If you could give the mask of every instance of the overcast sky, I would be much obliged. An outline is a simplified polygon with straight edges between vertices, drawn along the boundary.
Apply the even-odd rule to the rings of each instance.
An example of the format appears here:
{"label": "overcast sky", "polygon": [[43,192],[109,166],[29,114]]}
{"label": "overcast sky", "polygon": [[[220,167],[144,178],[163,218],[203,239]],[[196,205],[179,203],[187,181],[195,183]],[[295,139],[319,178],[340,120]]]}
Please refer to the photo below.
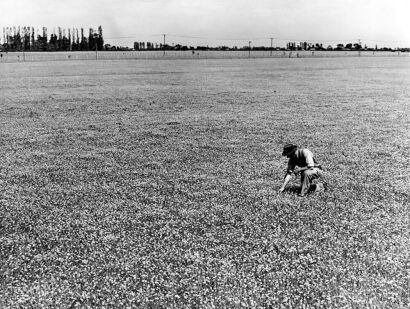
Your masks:
{"label": "overcast sky", "polygon": [[164,33],[168,44],[207,45],[245,46],[250,41],[257,46],[270,46],[270,38],[274,37],[274,46],[284,46],[287,41],[305,41],[329,44],[356,42],[360,39],[371,48],[375,45],[397,47],[410,46],[410,0],[232,0],[57,0],[0,0],[0,27],[21,26],[48,27],[49,33],[59,26],[66,28],[80,27],[97,29],[100,24],[103,28],[105,43],[132,46],[134,41],[162,42]]}

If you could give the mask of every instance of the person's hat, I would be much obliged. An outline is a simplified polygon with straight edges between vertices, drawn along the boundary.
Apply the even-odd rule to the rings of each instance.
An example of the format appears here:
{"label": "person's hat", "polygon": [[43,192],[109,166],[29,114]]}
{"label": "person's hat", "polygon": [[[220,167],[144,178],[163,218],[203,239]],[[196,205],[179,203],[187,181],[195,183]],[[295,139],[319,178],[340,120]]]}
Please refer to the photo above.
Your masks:
{"label": "person's hat", "polygon": [[283,156],[287,156],[291,154],[295,151],[297,150],[297,145],[291,144],[286,144],[283,149],[282,157]]}

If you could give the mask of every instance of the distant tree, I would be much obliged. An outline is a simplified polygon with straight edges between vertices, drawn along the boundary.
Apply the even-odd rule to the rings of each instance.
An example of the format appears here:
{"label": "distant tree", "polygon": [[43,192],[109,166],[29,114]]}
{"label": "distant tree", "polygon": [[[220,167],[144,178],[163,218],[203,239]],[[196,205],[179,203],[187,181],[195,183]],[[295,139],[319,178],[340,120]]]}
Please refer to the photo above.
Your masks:
{"label": "distant tree", "polygon": [[2,48],[5,52],[8,48],[8,27],[3,27],[3,43]]}
{"label": "distant tree", "polygon": [[20,30],[20,25],[16,30],[15,28],[14,41],[14,47],[13,49],[17,51],[21,51],[23,47],[22,42],[22,40]]}
{"label": "distant tree", "polygon": [[84,30],[85,29],[81,28],[81,46],[80,50],[84,51],[88,50],[88,41],[87,39],[84,35]]}
{"label": "distant tree", "polygon": [[83,50],[95,50],[96,46],[100,50],[104,50],[104,44],[102,28],[100,25],[96,34],[91,28],[90,30],[90,41],[84,35],[83,28],[81,28],[81,42],[78,29],[64,29],[59,27],[48,37],[46,26],[42,28],[42,33],[30,26],[13,26],[11,27],[3,27],[3,32],[0,36],[0,50],[5,51],[58,51]]}
{"label": "distant tree", "polygon": [[68,50],[70,50],[71,52],[72,48],[72,44],[71,31],[69,27],[68,30],[68,40],[67,38],[68,42]]}
{"label": "distant tree", "polygon": [[81,50],[81,45],[79,33],[78,28],[76,28],[76,44],[77,50]]}
{"label": "distant tree", "polygon": [[32,27],[31,30],[31,50],[38,50],[38,47],[37,49],[35,38],[34,27]]}
{"label": "distant tree", "polygon": [[362,46],[360,44],[356,43],[352,46],[354,46],[354,49],[358,50],[362,49]]}
{"label": "distant tree", "polygon": [[29,34],[28,30],[26,26],[23,26],[21,36],[22,34],[22,48],[25,52],[25,50],[29,50]]}
{"label": "distant tree", "polygon": [[101,24],[98,28],[97,46],[98,50],[103,50],[104,46],[103,32]]}
{"label": "distant tree", "polygon": [[88,50],[95,50],[96,41],[94,37],[94,31],[91,27],[89,30],[88,43]]}
{"label": "distant tree", "polygon": [[48,50],[51,51],[57,51],[58,49],[58,37],[54,32],[50,35],[50,39],[48,45]]}
{"label": "distant tree", "polygon": [[56,48],[57,51],[61,51],[63,48],[63,42],[62,31],[61,27],[58,27],[57,33]]}
{"label": "distant tree", "polygon": [[344,49],[344,45],[340,43],[338,44],[337,45],[336,50],[343,50]]}
{"label": "distant tree", "polygon": [[71,50],[76,51],[78,50],[78,44],[77,39],[78,33],[78,29],[74,28],[72,30],[72,36],[71,43],[72,45]]}
{"label": "distant tree", "polygon": [[68,40],[66,36],[66,31],[64,28],[62,31],[61,42],[60,49],[58,50],[62,51],[66,51],[67,49],[67,40]]}
{"label": "distant tree", "polygon": [[48,32],[46,27],[43,27],[42,30],[43,30],[42,33],[43,33],[41,38],[41,42],[40,44],[41,50],[45,51],[48,50],[47,37],[48,39]]}

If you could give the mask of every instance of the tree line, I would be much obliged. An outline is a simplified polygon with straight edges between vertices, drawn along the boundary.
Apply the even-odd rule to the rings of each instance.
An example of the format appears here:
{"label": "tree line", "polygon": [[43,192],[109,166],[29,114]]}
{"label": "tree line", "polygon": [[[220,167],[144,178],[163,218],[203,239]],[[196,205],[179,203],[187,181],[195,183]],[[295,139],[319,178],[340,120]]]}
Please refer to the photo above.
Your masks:
{"label": "tree line", "polygon": [[[296,42],[288,42],[285,47],[252,46],[249,45],[240,47],[236,46],[231,47],[225,46],[219,46],[215,47],[209,46],[190,46],[178,44],[174,45],[170,45],[166,44],[149,42],[134,42],[133,50],[171,50],[184,51],[188,50],[195,51],[250,51],[248,50],[257,51],[268,51],[272,50],[281,51],[354,51],[395,51],[410,52],[410,48],[396,48],[396,49],[385,47],[380,48],[376,44],[375,48],[368,47],[367,45],[362,46],[360,43],[349,43],[345,44],[340,43],[333,47],[332,45],[325,46],[321,43],[300,42],[298,45]],[[124,49],[130,50],[128,47]],[[106,49],[109,50],[110,46]]]}
{"label": "tree line", "polygon": [[0,49],[7,52],[18,51],[79,51],[102,50],[104,49],[103,29],[100,25],[96,31],[90,27],[87,35],[83,28],[64,29],[59,27],[49,35],[47,27],[42,27],[41,31],[32,27],[20,26],[14,27],[3,27],[3,35],[2,44],[0,44]]}

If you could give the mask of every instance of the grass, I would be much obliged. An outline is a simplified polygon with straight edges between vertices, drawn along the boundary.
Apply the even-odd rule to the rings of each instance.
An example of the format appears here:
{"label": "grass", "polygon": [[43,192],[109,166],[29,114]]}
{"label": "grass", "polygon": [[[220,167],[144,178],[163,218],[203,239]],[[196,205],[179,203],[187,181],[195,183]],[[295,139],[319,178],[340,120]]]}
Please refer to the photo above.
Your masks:
{"label": "grass", "polygon": [[[85,61],[1,64],[0,132],[0,260],[1,308],[45,307],[70,308],[104,307],[181,308],[373,308],[404,308],[410,305],[409,249],[410,107],[410,64],[407,58],[366,58],[133,61]],[[286,159],[280,156],[283,144],[290,141],[309,148],[325,169],[330,191],[300,199],[290,190],[281,196],[277,194],[286,166]],[[299,186],[296,178],[289,189]]]}

